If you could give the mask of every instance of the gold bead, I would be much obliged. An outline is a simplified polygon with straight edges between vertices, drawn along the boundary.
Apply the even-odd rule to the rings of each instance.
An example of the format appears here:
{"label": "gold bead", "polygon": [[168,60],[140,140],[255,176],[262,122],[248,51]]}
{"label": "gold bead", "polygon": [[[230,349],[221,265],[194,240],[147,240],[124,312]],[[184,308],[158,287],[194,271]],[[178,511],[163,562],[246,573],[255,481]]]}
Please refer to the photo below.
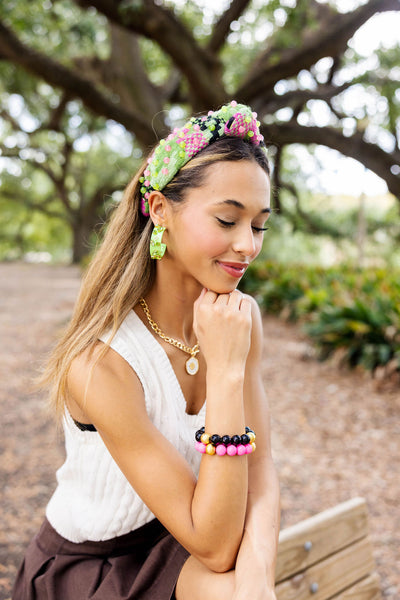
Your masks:
{"label": "gold bead", "polygon": [[209,444],[210,436],[209,434],[205,433],[203,433],[201,437],[201,442],[206,445]]}
{"label": "gold bead", "polygon": [[252,432],[248,432],[248,434],[246,435],[248,435],[250,439],[250,443],[254,443],[256,438],[254,433]]}
{"label": "gold bead", "polygon": [[251,444],[252,448],[253,453],[256,449],[256,445],[253,441]]}
{"label": "gold bead", "polygon": [[[216,451],[215,447],[211,444],[207,444],[206,449],[206,453],[210,455],[214,455]],[[205,435],[207,435],[206,433]]]}

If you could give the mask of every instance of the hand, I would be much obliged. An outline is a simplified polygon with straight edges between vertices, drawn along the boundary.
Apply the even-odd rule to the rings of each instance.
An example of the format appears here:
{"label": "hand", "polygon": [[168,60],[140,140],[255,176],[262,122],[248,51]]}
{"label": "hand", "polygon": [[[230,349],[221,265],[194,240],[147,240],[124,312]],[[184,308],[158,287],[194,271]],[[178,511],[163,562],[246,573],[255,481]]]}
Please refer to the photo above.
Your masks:
{"label": "hand", "polygon": [[277,600],[274,589],[268,583],[265,572],[248,564],[247,573],[243,573],[240,568],[235,570],[235,591],[232,600]]}
{"label": "hand", "polygon": [[245,530],[241,545],[238,553],[235,568],[235,589],[232,600],[276,600],[276,595],[274,590],[275,572],[275,567],[267,567],[268,562],[264,556],[265,550],[258,545],[252,534]]}
{"label": "hand", "polygon": [[217,294],[212,291],[203,290],[199,297],[194,304],[194,319],[193,326],[208,367],[213,365],[223,369],[229,368],[240,369],[245,367],[247,356],[250,348],[252,320],[251,315],[251,303],[245,295],[236,290],[229,294]]}
{"label": "hand", "polygon": [[276,596],[275,591],[270,589],[266,587],[261,587],[256,585],[254,581],[249,579],[246,585],[239,587],[236,586],[232,600],[277,600]]}

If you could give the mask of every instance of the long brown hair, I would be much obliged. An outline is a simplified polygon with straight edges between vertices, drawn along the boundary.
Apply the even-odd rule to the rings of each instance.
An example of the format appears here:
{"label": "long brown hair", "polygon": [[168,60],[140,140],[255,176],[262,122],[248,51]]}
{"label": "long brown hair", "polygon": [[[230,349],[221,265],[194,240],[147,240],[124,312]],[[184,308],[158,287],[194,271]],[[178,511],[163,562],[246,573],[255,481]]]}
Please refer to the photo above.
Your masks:
{"label": "long brown hair", "polygon": [[[145,167],[146,161],[127,187],[120,203],[113,213],[101,245],[96,253],[84,278],[71,320],[54,350],[40,379],[40,384],[50,388],[50,402],[59,416],[63,415],[67,393],[67,380],[70,367],[74,359],[88,348],[93,351],[100,336],[109,331],[109,343],[123,321],[141,297],[146,295],[152,285],[155,275],[155,265],[149,254],[150,239],[153,227],[152,220],[142,215],[140,208],[140,184],[139,179]],[[185,192],[190,188],[200,187],[204,181],[207,167],[217,162],[246,160],[255,161],[269,174],[268,160],[263,149],[239,138],[222,138],[201,151],[186,164],[163,190],[163,194],[170,201],[177,204],[185,201]],[[108,345],[101,351],[106,353]]]}

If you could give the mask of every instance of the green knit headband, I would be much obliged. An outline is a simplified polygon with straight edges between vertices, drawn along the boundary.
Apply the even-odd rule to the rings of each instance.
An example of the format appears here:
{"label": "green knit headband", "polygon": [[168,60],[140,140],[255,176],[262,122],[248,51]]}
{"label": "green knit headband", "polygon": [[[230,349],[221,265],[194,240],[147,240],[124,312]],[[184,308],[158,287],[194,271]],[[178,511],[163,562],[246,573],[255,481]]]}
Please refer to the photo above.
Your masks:
{"label": "green knit headband", "polygon": [[149,215],[148,197],[153,190],[162,190],[173,178],[182,167],[194,156],[208,145],[225,136],[241,138],[255,145],[266,147],[259,129],[260,123],[256,120],[257,116],[248,106],[233,101],[223,106],[217,111],[210,111],[207,116],[193,117],[181,128],[175,128],[166,139],[161,140],[148,160],[148,164],[142,176],[139,180],[141,184],[141,209],[145,217]]}

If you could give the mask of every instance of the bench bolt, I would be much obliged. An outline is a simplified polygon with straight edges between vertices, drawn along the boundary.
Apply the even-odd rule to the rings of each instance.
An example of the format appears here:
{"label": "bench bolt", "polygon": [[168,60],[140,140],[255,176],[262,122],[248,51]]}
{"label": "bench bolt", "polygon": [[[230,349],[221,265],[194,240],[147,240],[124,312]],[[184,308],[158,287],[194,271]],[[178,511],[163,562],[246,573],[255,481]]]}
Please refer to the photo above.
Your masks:
{"label": "bench bolt", "polygon": [[304,549],[308,552],[311,550],[312,546],[312,542],[310,541],[306,541],[304,545]]}

